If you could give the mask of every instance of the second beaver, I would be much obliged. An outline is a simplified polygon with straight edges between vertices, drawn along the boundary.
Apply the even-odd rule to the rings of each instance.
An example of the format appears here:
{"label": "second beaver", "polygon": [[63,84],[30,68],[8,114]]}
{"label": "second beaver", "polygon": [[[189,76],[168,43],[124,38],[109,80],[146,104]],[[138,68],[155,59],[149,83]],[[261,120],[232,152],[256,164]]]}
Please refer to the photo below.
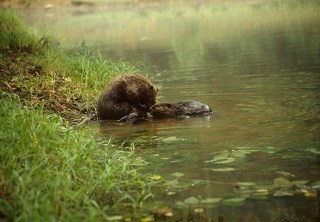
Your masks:
{"label": "second beaver", "polygon": [[154,105],[150,108],[150,112],[154,119],[165,118],[178,118],[182,117],[199,116],[205,116],[209,115],[213,112],[211,108],[207,105],[197,101],[191,100],[186,100],[176,103],[159,103]]}

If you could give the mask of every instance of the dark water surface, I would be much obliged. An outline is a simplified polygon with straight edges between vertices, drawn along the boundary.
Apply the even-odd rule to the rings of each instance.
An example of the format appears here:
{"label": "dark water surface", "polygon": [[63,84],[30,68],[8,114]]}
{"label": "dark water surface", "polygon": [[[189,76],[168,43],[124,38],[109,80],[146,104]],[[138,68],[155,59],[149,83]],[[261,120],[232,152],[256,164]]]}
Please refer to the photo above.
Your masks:
{"label": "dark water surface", "polygon": [[40,22],[28,11],[30,21],[40,30],[44,30],[43,24],[70,44],[77,45],[81,43],[101,52],[107,57],[121,58],[134,64],[146,64],[144,70],[159,88],[159,102],[176,102],[187,99],[198,100],[211,106],[215,111],[213,116],[180,120],[159,120],[130,125],[117,124],[106,122],[96,126],[108,140],[112,135],[116,141],[136,142],[137,156],[141,156],[149,162],[148,171],[154,173],[154,187],[165,184],[166,190],[159,189],[150,205],[157,207],[169,206],[174,209],[174,214],[185,220],[222,221],[318,221],[320,217],[319,190],[320,186],[320,3],[310,3],[286,4],[275,3],[247,4],[213,4],[186,6],[165,6],[151,7],[83,9],[70,12],[66,10],[61,12],[59,20],[54,12]]}

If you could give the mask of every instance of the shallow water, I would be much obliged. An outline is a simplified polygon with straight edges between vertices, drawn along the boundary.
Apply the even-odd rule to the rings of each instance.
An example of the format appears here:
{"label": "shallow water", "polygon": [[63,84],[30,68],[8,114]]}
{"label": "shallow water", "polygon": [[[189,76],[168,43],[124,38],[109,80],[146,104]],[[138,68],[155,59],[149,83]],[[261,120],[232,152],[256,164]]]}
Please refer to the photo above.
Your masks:
{"label": "shallow water", "polygon": [[[138,65],[142,62],[146,68],[141,68],[159,88],[159,102],[176,102],[187,99],[197,100],[209,105],[215,112],[210,117],[160,120],[139,123],[134,125],[118,124],[108,121],[96,126],[105,138],[114,137],[115,142],[135,141],[137,153],[149,162],[148,172],[153,172],[159,178],[154,181],[155,190],[161,183],[166,185],[165,190],[159,188],[151,205],[156,207],[171,206],[178,217],[191,220],[216,221],[317,221],[320,216],[319,190],[320,186],[320,30],[320,6],[316,3],[283,4],[257,3],[253,5],[245,4],[199,4],[191,6],[172,6],[84,9],[76,12],[67,10],[56,19],[54,12],[42,22],[59,36],[63,36],[68,44],[80,45],[98,50],[107,57],[120,58]],[[40,30],[44,30],[42,24],[36,21],[36,13],[27,12],[31,23]]]}

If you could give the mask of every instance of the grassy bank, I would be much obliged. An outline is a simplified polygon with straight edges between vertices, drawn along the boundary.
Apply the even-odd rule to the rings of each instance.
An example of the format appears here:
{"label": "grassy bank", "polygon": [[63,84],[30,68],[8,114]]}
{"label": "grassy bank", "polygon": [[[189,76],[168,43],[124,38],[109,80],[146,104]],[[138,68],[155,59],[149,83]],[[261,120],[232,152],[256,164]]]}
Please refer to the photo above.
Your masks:
{"label": "grassy bank", "polygon": [[106,60],[99,55],[92,53],[76,54],[78,53],[67,53],[61,50],[57,45],[57,40],[46,36],[41,38],[37,38],[34,33],[30,32],[19,18],[14,14],[7,11],[2,11],[0,16],[0,48],[1,52],[0,63],[0,68],[2,75],[0,85],[2,92],[17,94],[24,104],[29,104],[35,107],[39,107],[43,106],[45,111],[53,113],[57,113],[73,123],[77,123],[87,119],[94,114],[97,100],[100,91],[108,81],[116,75],[128,72],[135,71],[135,68],[124,62],[115,62]]}
{"label": "grassy bank", "polygon": [[141,205],[150,195],[147,176],[142,176],[139,172],[139,168],[145,165],[144,161],[133,156],[134,145],[131,151],[122,151],[110,143],[98,143],[96,138],[91,134],[74,130],[71,124],[80,122],[88,118],[93,113],[98,93],[105,83],[115,75],[135,69],[125,63],[108,61],[96,54],[68,54],[59,49],[49,37],[38,38],[28,30],[16,14],[8,11],[0,11],[0,68],[1,72],[0,87],[0,160],[0,220],[15,221],[45,221],[52,220],[75,221],[91,220],[95,221],[115,219],[141,217]]}
{"label": "grassy bank", "polygon": [[35,221],[62,220],[101,220],[116,215],[121,211],[121,216],[132,217],[140,207],[143,201],[150,195],[146,184],[137,169],[145,163],[140,159],[136,159],[132,156],[132,152],[116,151],[111,148],[111,144],[97,144],[95,138],[84,133],[75,132],[73,128],[66,125],[59,116],[44,114],[42,110],[24,107],[18,102],[0,99],[1,149],[0,156],[1,160],[0,183],[0,218],[8,220]]}

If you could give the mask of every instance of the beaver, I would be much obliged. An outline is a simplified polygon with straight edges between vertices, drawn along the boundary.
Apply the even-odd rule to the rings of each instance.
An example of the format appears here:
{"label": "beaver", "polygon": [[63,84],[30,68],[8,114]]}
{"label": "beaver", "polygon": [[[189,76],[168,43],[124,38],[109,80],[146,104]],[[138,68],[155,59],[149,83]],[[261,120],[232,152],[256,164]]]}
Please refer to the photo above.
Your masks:
{"label": "beaver", "polygon": [[98,116],[100,120],[109,119],[116,119],[119,121],[125,121],[134,122],[136,119],[147,118],[147,114],[150,110],[150,107],[156,103],[157,89],[147,78],[141,75],[137,74],[126,74],[115,78],[104,90],[100,95],[98,103]]}
{"label": "beaver", "polygon": [[213,112],[211,108],[209,106],[198,101],[189,100],[185,100],[177,103],[159,103],[154,105],[150,108],[150,112],[154,119],[167,118],[177,118],[195,116],[205,116],[209,115]]}

